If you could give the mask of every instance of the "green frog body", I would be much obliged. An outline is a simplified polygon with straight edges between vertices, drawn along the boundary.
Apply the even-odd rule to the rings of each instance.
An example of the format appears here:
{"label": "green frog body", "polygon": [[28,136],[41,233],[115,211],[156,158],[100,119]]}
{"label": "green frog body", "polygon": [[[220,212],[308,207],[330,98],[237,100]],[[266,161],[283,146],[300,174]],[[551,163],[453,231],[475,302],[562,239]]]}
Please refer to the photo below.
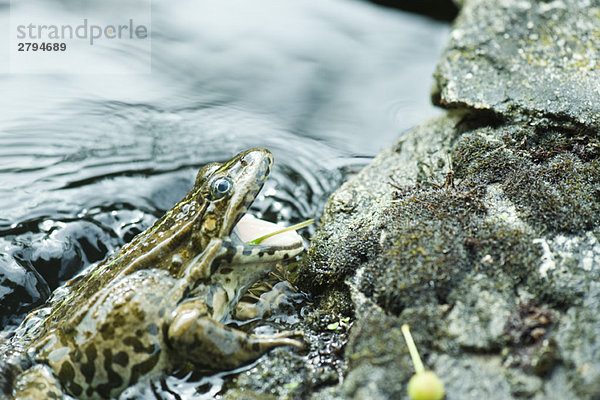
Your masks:
{"label": "green frog body", "polygon": [[210,369],[229,369],[254,360],[272,348],[286,345],[303,348],[299,332],[283,332],[268,336],[257,336],[234,329],[224,324],[242,295],[252,285],[262,278],[277,261],[292,258],[304,250],[302,240],[298,238],[269,245],[250,246],[241,239],[236,227],[258,194],[270,171],[273,161],[271,153],[265,149],[253,149],[241,153],[225,163],[211,163],[201,169],[192,190],[150,228],[137,236],[116,255],[95,267],[90,273],[74,280],[65,292],[45,313],[35,327],[29,329],[23,351],[31,361],[28,366],[17,373],[10,390],[12,398],[19,399],[59,398],[65,392],[78,398],[104,398],[115,397],[142,377],[163,371],[172,372],[189,364]]}

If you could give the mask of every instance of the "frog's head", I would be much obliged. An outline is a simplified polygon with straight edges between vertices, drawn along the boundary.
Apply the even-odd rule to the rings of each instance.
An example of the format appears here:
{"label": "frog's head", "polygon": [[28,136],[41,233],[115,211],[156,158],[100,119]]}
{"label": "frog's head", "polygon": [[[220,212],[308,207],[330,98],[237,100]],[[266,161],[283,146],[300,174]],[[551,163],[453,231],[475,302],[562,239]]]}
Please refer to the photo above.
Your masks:
{"label": "frog's head", "polygon": [[293,232],[281,235],[271,240],[262,242],[261,245],[251,245],[246,242],[282,227],[254,218],[243,218],[260,191],[270,172],[273,162],[273,157],[269,150],[258,148],[244,151],[225,163],[211,163],[202,168],[198,175],[195,186],[200,194],[207,202],[198,234],[204,249],[211,239],[220,239],[222,243],[221,248],[211,265],[212,273],[219,267],[230,265],[265,263],[291,258],[303,251],[303,244],[301,238]]}
{"label": "frog's head", "polygon": [[207,202],[207,207],[203,214],[199,233],[205,239],[219,238],[224,239],[230,235],[234,227],[246,212],[258,194],[267,178],[273,163],[272,153],[265,149],[252,149],[242,152],[227,162],[221,163],[211,163],[204,166],[198,173],[195,186],[200,194]]}

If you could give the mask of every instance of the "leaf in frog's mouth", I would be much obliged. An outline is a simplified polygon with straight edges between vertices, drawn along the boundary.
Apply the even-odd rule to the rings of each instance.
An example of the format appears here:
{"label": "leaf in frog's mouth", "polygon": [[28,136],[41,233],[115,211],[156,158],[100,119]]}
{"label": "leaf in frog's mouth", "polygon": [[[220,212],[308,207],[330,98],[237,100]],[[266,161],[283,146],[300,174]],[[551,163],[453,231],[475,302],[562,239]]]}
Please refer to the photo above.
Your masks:
{"label": "leaf in frog's mouth", "polygon": [[262,241],[259,245],[249,244],[248,242],[259,237],[275,232],[280,231],[282,227],[273,223],[259,219],[249,214],[245,214],[238,222],[233,229],[228,240],[226,239],[223,244],[226,249],[227,255],[231,257],[231,263],[245,263],[254,262],[258,263],[283,260],[292,258],[301,253],[304,249],[304,244],[301,236],[294,231],[279,233]]}
{"label": "leaf in frog's mouth", "polygon": [[[282,230],[281,226],[274,223],[257,218],[250,214],[245,214],[234,228],[234,232],[238,235],[239,239],[245,243],[247,243],[259,237],[273,233]],[[261,241],[260,244],[251,244],[250,247],[268,247],[291,248],[303,248],[303,242],[302,238],[296,231],[292,230],[287,232],[279,233]]]}

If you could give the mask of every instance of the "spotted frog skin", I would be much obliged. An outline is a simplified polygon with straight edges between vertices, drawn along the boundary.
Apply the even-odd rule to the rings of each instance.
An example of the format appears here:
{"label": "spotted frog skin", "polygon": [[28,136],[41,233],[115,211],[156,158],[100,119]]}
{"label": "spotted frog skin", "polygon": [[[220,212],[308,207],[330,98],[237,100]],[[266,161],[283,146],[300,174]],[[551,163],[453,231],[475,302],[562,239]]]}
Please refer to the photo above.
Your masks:
{"label": "spotted frog skin", "polygon": [[172,209],[147,230],[136,237],[115,256],[100,264],[88,274],[71,282],[66,293],[49,308],[34,328],[29,329],[23,351],[31,362],[16,373],[8,396],[17,399],[61,398],[65,392],[77,398],[104,399],[117,396],[126,388],[145,376],[160,372],[172,372],[188,365],[213,369],[226,369],[242,365],[257,358],[274,347],[289,345],[301,349],[304,343],[294,338],[299,332],[283,332],[269,336],[256,336],[228,327],[224,323],[245,290],[264,276],[276,261],[291,258],[303,251],[302,241],[286,244],[249,246],[237,236],[235,226],[258,194],[270,171],[273,161],[271,153],[265,149],[252,149],[239,154],[228,162],[208,164],[200,170],[193,189]]}

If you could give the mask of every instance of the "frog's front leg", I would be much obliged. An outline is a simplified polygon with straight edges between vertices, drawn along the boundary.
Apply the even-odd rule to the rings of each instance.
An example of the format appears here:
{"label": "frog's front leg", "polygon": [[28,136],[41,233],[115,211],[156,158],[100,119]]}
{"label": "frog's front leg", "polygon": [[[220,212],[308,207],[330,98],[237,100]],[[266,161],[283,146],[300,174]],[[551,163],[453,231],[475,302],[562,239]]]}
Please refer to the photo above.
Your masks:
{"label": "frog's front leg", "polygon": [[289,345],[300,349],[304,349],[304,343],[291,337],[303,336],[301,332],[293,332],[285,331],[275,335],[263,336],[252,335],[226,326],[210,318],[205,304],[200,300],[196,299],[182,303],[175,311],[167,333],[169,343],[179,357],[194,364],[216,369],[224,369],[233,368],[256,359],[271,349],[276,347]]}
{"label": "frog's front leg", "polygon": [[20,374],[15,381],[12,393],[13,399],[24,400],[53,399],[63,399],[63,393],[59,381],[54,375],[51,369],[47,365],[38,364]]}

